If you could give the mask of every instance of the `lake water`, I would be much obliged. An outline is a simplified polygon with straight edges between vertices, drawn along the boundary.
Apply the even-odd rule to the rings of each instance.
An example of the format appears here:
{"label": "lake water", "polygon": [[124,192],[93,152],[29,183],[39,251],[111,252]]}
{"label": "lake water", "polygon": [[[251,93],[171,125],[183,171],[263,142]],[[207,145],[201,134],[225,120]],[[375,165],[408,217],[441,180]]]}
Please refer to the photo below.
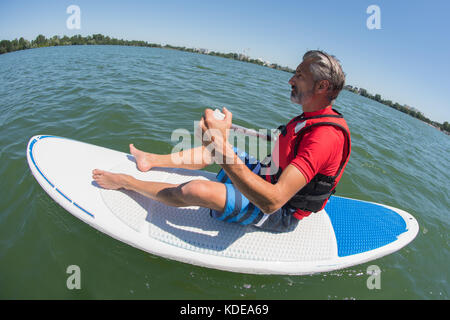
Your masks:
{"label": "lake water", "polygon": [[[31,174],[26,161],[26,145],[31,136],[39,134],[58,135],[126,152],[131,141],[140,148],[157,153],[169,153],[176,143],[170,139],[173,129],[184,128],[193,131],[193,121],[199,120],[205,107],[226,106],[232,112],[235,124],[256,128],[275,128],[301,112],[300,106],[290,103],[290,87],[287,83],[291,74],[247,63],[210,56],[163,49],[113,46],[73,46],[35,49],[0,55],[0,193],[0,298],[53,299],[360,299],[449,299],[449,264],[450,137],[416,119],[373,101],[346,91],[342,92],[334,107],[343,113],[351,129],[353,146],[351,158],[339,185],[337,195],[387,204],[407,211],[416,217],[420,226],[419,234],[411,244],[395,253],[372,262],[337,271],[307,276],[263,276],[232,273],[198,267],[157,257],[131,247],[99,232],[75,218],[54,202],[40,187]],[[80,265],[82,278],[82,290],[67,290],[68,265]],[[381,268],[381,289],[368,290],[366,268],[374,264]],[[208,170],[219,170],[216,165]]]}

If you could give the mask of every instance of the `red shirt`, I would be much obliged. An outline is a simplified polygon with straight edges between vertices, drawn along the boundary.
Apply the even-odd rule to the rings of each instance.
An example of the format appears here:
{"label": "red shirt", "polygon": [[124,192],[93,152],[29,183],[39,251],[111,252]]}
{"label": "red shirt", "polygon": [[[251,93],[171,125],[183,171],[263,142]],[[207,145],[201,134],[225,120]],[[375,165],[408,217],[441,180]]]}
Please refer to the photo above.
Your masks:
{"label": "red shirt", "polygon": [[[276,145],[274,150],[287,150],[285,152],[291,156],[278,160],[278,156],[273,157],[275,164],[279,160],[279,165],[283,169],[290,164],[294,166],[302,173],[306,180],[308,184],[313,177],[319,173],[328,176],[334,176],[336,175],[342,160],[345,138],[344,133],[339,129],[333,126],[319,126],[304,134],[299,145],[296,157],[294,158],[294,153],[290,152],[295,146],[295,128],[298,122],[290,122],[286,128],[286,136],[280,135]],[[337,114],[333,111],[331,105],[325,108],[314,112],[305,112],[303,116],[308,117],[326,114]],[[298,210],[293,214],[297,219],[301,219],[311,214],[311,212]],[[338,176],[336,183],[341,179]]]}

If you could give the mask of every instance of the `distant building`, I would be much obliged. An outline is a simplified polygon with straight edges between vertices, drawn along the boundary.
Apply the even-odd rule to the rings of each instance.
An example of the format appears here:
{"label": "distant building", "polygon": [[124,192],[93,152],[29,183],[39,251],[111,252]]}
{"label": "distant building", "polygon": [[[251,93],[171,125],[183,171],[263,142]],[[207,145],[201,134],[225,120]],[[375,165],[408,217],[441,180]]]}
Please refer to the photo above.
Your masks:
{"label": "distant building", "polygon": [[260,58],[259,58],[256,60],[260,62],[265,66],[270,66],[271,64],[271,62],[264,60]]}
{"label": "distant building", "polygon": [[238,59],[241,60],[248,60],[248,57],[245,55],[240,53],[238,56]]}
{"label": "distant building", "polygon": [[412,111],[417,112],[421,112],[419,110],[413,107],[406,105],[404,105],[405,108]]}

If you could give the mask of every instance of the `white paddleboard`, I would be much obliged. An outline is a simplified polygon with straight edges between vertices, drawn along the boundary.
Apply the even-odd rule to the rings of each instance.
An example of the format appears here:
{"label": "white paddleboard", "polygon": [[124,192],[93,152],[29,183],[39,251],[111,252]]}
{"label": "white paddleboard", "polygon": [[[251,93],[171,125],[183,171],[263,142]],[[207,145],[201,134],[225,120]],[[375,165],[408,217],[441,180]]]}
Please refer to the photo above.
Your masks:
{"label": "white paddleboard", "polygon": [[216,220],[209,215],[209,209],[198,207],[175,208],[156,202],[134,192],[119,190],[106,190],[98,187],[92,179],[92,170],[96,168],[116,172],[126,173],[142,180],[181,183],[196,179],[215,180],[215,173],[197,170],[154,168],[145,173],[138,171],[133,157],[125,153],[57,136],[38,135],[31,138],[27,148],[27,160],[32,173],[40,185],[56,202],[73,215],[101,232],[137,248],[158,256],[200,266],[235,272],[259,274],[308,274],[335,270],[367,262],[397,251],[413,240],[417,234],[419,227],[417,221],[408,213],[399,209],[380,204],[333,196],[323,210],[301,220],[294,230],[284,233],[274,233],[262,231],[252,226],[245,227]]}

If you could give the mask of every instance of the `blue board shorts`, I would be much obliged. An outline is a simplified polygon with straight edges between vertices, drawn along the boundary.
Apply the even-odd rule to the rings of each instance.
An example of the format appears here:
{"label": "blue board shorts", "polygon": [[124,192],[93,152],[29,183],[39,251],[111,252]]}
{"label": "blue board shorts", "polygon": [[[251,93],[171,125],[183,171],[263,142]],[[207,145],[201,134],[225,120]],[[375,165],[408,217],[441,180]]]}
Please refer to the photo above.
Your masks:
{"label": "blue board shorts", "polygon": [[[293,210],[283,207],[271,214],[265,214],[245,197],[233,184],[222,168],[216,176],[218,182],[225,183],[226,189],[226,201],[225,210],[222,212],[210,209],[210,214],[213,218],[230,223],[236,223],[247,226],[251,225],[265,231],[282,232],[293,230],[297,224],[299,220],[293,216]],[[234,147],[234,151],[252,172],[259,175],[261,168],[261,164],[254,157],[250,156],[245,152],[241,151]]]}

